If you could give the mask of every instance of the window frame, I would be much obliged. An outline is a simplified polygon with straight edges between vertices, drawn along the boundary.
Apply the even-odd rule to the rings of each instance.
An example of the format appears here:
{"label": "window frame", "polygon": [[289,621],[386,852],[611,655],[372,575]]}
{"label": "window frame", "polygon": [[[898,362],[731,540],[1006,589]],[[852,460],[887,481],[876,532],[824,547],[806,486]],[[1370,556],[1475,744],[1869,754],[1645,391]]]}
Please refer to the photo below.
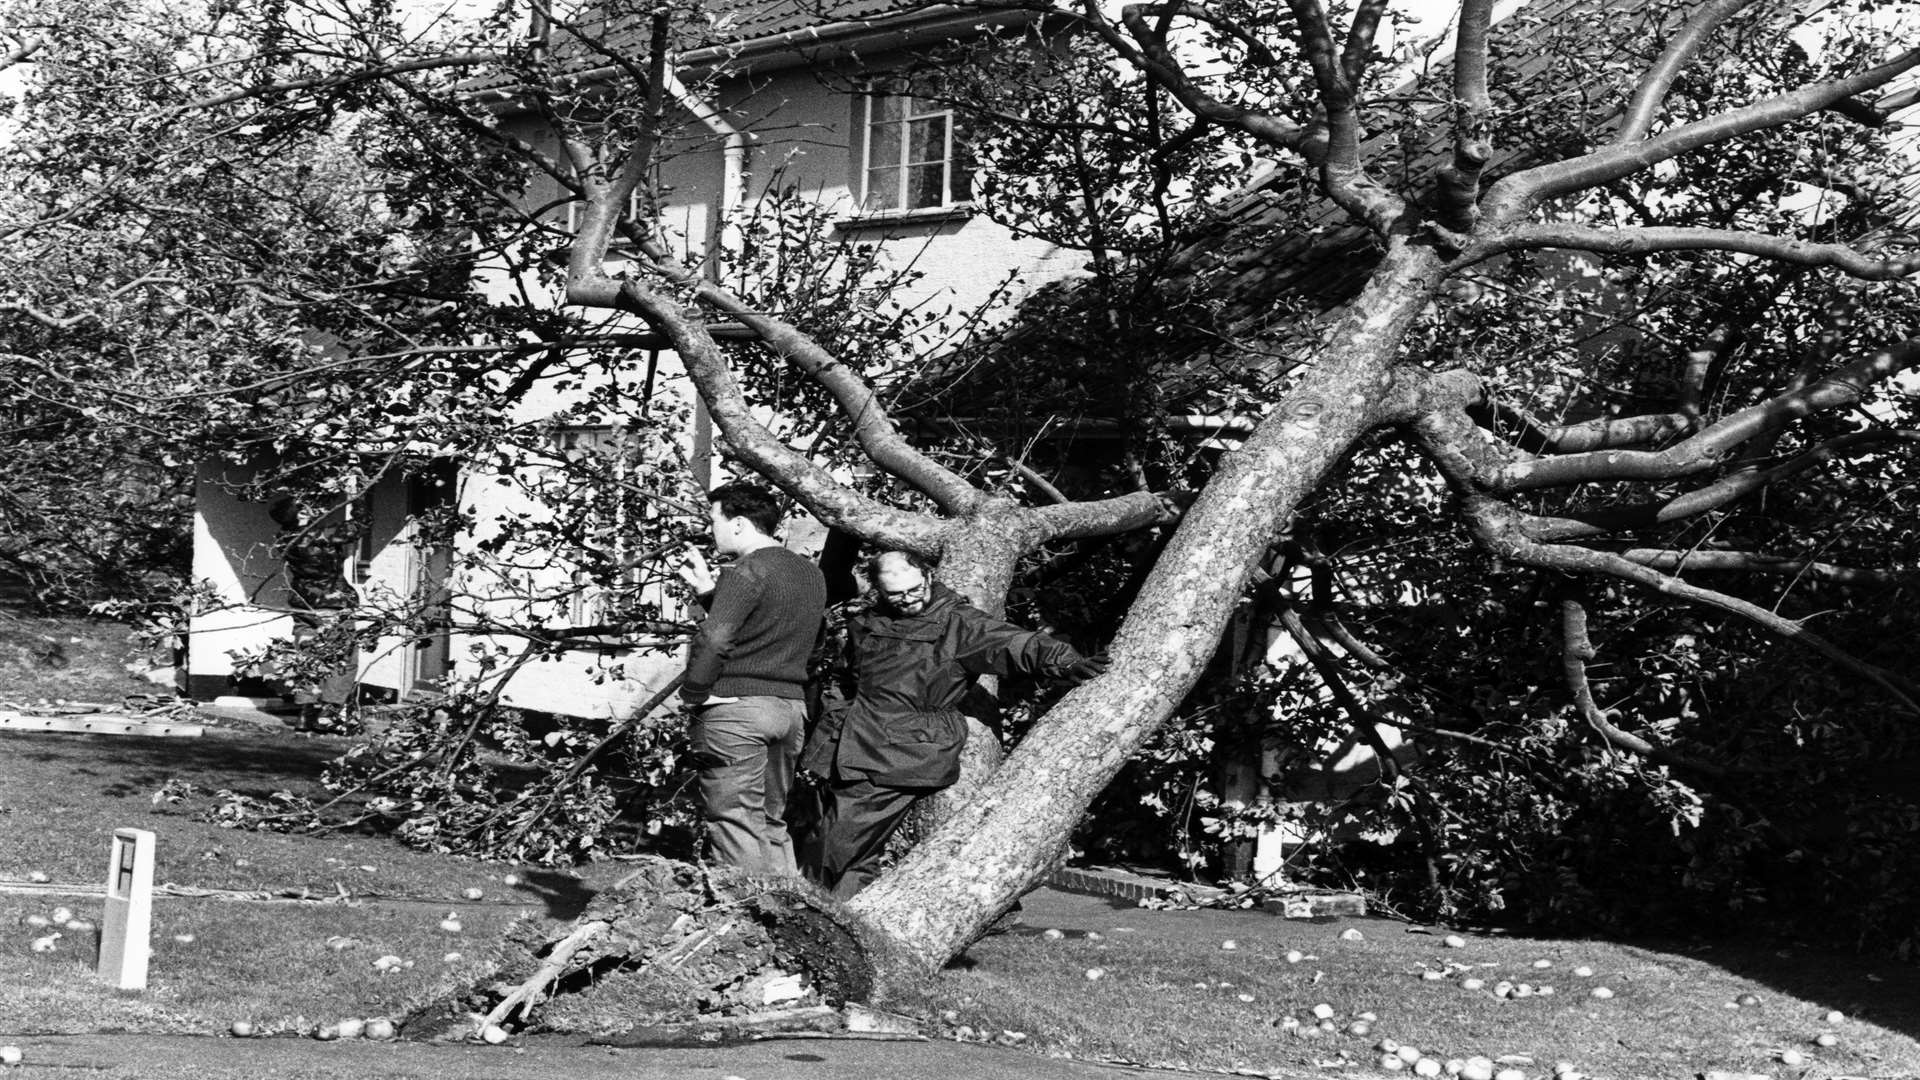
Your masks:
{"label": "window frame", "polygon": [[[895,218],[970,212],[974,204],[971,165],[964,160],[957,110],[910,93],[898,93],[867,84],[855,93],[852,119],[860,145],[854,157],[855,175],[851,178],[857,219]],[[941,156],[937,160],[941,170],[940,202],[921,206],[910,205],[912,169],[932,165],[934,161],[912,162],[911,123],[938,117],[944,123]],[[874,160],[875,128],[879,122],[897,126],[899,157],[893,164],[877,165]],[[876,168],[896,172],[895,206],[873,206],[874,176]],[[876,121],[875,112],[886,98],[904,99],[909,104],[898,118]],[[955,197],[956,182],[964,186],[965,197]],[[924,106],[921,111],[913,111],[916,105]]]}

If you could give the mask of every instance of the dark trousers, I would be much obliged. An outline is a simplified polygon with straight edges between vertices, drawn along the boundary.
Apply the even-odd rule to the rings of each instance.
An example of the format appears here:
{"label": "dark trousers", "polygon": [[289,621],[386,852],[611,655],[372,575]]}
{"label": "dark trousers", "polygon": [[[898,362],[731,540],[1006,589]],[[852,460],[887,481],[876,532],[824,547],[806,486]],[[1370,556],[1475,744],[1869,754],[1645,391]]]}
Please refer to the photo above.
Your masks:
{"label": "dark trousers", "polygon": [[894,787],[875,784],[864,778],[850,780],[835,779],[824,808],[820,846],[820,884],[831,889],[835,898],[846,899],[859,892],[879,874],[879,866],[887,841],[915,803],[942,789],[935,787]]}

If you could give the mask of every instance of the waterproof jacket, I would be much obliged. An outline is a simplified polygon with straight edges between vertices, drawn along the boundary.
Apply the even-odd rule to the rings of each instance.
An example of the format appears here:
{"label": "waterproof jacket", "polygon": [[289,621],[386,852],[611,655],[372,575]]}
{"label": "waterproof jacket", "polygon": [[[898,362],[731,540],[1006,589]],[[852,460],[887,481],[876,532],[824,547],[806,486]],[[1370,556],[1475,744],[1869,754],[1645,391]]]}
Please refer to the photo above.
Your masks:
{"label": "waterproof jacket", "polygon": [[849,614],[846,630],[846,673],[826,689],[825,713],[800,767],[837,780],[866,779],[873,783],[893,787],[944,787],[956,782],[968,727],[958,705],[975,676],[1020,672],[1062,679],[1083,657],[1065,642],[988,617],[942,584],[932,582],[929,601],[920,613],[906,617],[875,607]]}

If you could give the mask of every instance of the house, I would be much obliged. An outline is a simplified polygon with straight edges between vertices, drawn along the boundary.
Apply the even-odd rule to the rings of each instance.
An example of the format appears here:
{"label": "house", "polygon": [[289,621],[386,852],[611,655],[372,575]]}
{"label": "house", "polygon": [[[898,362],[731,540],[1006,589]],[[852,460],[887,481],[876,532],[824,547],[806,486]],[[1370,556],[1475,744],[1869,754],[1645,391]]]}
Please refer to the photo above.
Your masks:
{"label": "house", "polygon": [[[972,209],[969,168],[949,111],[919,99],[869,90],[869,80],[935,48],[1028,20],[1016,13],[995,21],[958,6],[900,12],[895,0],[765,0],[739,6],[677,58],[678,125],[658,169],[665,227],[690,261],[723,244],[738,217],[776,185],[831,210],[836,237],[878,247],[919,274],[906,301],[967,310],[982,303],[1010,269],[1043,281],[1077,265],[1078,257],[1044,242],[1018,238]],[[528,488],[542,483],[536,467],[500,471],[476,461],[453,462],[424,447],[412,474],[378,477],[332,524],[353,537],[351,548],[333,551],[341,575],[361,600],[426,614],[438,630],[381,636],[359,648],[353,674],[362,691],[391,698],[438,693],[447,677],[479,676],[518,648],[488,625],[535,625],[563,634],[611,622],[607,597],[574,585],[577,573],[521,539],[544,524],[526,517]],[[246,467],[207,463],[198,475],[193,574],[212,601],[191,617],[184,690],[196,699],[276,694],[289,688],[254,661],[272,641],[311,632],[285,542],[315,523],[276,521],[273,493],[254,490]],[[621,718],[680,668],[675,651],[589,633],[565,660],[528,665],[507,682],[502,701],[524,709],[590,718]],[[640,409],[689,416],[660,453],[682,459],[698,488],[713,481],[712,428],[671,352],[641,345],[595,374]],[[592,456],[640,460],[613,416],[581,412],[589,378],[535,378],[513,407],[513,420],[547,441],[551,460]],[[576,206],[557,181],[541,177],[523,197],[558,233],[571,228]],[[502,124],[534,145],[552,148],[554,133],[510,94],[494,93]],[[538,275],[482,267],[481,286],[494,296],[526,293],[558,302]],[[647,604],[665,623],[684,616],[674,590],[652,582],[619,599]],[[480,580],[469,568],[477,551],[507,562],[518,546],[523,573],[510,583]],[[624,77],[590,53],[570,64],[583,83]],[[602,42],[615,48],[632,46],[641,31],[613,27]],[[821,531],[802,523],[788,542],[817,548]],[[617,507],[599,527],[616,545],[623,525]],[[449,509],[468,522],[452,532],[431,523]]]}

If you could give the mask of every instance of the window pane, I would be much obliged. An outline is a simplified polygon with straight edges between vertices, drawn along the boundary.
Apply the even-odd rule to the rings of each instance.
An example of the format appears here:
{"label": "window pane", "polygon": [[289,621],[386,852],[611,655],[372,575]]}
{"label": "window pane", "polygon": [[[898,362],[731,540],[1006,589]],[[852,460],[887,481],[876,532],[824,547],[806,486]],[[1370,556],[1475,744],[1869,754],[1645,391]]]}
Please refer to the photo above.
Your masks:
{"label": "window pane", "polygon": [[900,187],[901,169],[894,167],[868,170],[865,209],[872,211],[900,209]]}
{"label": "window pane", "polygon": [[870,121],[875,122],[900,119],[903,115],[908,99],[882,93],[873,93],[868,97],[871,104]]}
{"label": "window pane", "polygon": [[902,127],[898,122],[877,122],[870,126],[867,164],[871,168],[891,166],[900,164]]}
{"label": "window pane", "polygon": [[971,177],[973,164],[970,150],[957,133],[953,143],[953,158],[949,171],[949,201],[953,203],[971,202],[972,198]]}
{"label": "window pane", "polygon": [[909,137],[908,164],[918,164],[943,161],[946,156],[946,136],[947,122],[944,116],[912,121],[907,124]]}
{"label": "window pane", "polygon": [[937,207],[943,205],[946,180],[944,163],[936,163],[911,166],[908,171],[908,189],[907,208]]}

